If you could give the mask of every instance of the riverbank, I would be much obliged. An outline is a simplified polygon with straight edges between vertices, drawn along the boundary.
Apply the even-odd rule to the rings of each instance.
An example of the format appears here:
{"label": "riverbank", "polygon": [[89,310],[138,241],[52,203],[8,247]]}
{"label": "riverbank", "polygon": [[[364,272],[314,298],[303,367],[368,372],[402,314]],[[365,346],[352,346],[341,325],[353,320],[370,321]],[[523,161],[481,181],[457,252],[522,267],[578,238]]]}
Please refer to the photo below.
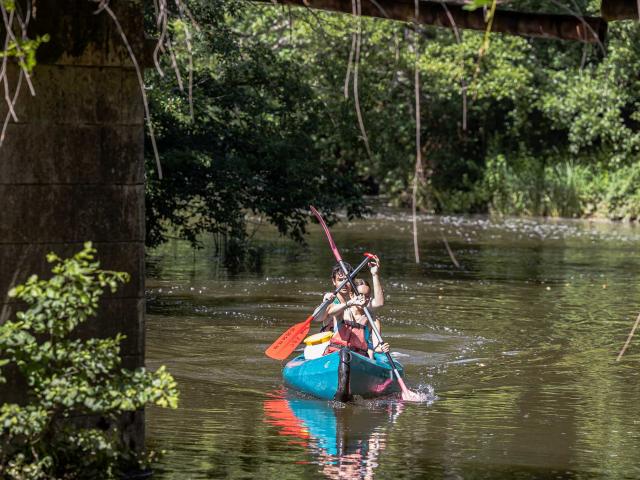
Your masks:
{"label": "riverbank", "polygon": [[[481,179],[463,189],[459,186],[439,188],[435,182],[421,186],[419,194],[419,207],[424,210],[445,214],[483,213],[503,215],[540,217],[600,219],[633,223],[640,222],[640,163],[616,168],[584,164],[568,161],[546,164],[544,160],[528,158],[526,162],[499,155],[487,162]],[[411,196],[408,192],[391,198],[388,203],[392,205],[409,205]]]}

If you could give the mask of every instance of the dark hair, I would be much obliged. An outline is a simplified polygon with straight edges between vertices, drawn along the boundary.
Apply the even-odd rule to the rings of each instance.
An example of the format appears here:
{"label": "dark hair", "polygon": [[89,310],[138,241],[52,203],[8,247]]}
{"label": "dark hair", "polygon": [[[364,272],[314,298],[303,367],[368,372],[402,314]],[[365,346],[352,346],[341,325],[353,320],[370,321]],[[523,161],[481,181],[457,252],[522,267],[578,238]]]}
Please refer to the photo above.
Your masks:
{"label": "dark hair", "polygon": [[[331,276],[332,281],[340,271],[341,272],[342,272],[342,268],[340,264],[336,263],[332,269]],[[353,271],[353,267],[348,263],[344,262],[346,269],[349,273],[349,274]]]}
{"label": "dark hair", "polygon": [[369,288],[371,288],[369,283],[367,280],[361,279],[356,279],[354,283],[357,285],[355,286],[365,286]]}

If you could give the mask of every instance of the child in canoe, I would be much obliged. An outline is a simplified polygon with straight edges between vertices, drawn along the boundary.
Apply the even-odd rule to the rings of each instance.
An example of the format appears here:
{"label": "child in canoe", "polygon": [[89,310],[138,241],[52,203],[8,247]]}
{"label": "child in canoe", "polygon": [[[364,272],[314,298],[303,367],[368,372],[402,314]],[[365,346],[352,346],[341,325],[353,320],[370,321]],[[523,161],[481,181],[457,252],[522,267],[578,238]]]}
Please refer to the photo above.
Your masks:
{"label": "child in canoe", "polygon": [[[374,289],[372,298],[370,283],[360,279],[355,280],[358,291],[354,293],[348,285],[339,292],[334,299],[334,303],[327,308],[323,320],[324,330],[328,327],[327,319],[333,318],[333,330],[334,334],[325,353],[327,354],[345,347],[370,358],[374,358],[374,352],[389,352],[389,347],[388,343],[380,344],[371,330],[363,308],[367,307],[374,318],[373,310],[384,305],[384,296],[379,276],[379,260],[376,256],[370,265]],[[332,281],[336,287],[346,278],[339,265],[335,266],[332,272]],[[375,325],[380,332],[380,323],[376,318]],[[325,300],[332,297],[331,293],[325,295]]]}
{"label": "child in canoe", "polygon": [[[365,305],[368,309],[374,321],[377,331],[381,333],[381,325],[374,312],[375,304],[375,298],[371,299],[371,288],[368,282],[362,279],[357,279],[356,282],[359,296],[360,294],[364,299],[364,306],[354,305],[352,308],[352,312],[355,320],[360,324],[366,324],[368,327],[368,321],[364,309]],[[373,359],[373,352],[374,352],[383,353],[389,352],[389,346],[387,342],[380,344],[376,335],[372,331],[371,334],[373,351],[368,354]]]}

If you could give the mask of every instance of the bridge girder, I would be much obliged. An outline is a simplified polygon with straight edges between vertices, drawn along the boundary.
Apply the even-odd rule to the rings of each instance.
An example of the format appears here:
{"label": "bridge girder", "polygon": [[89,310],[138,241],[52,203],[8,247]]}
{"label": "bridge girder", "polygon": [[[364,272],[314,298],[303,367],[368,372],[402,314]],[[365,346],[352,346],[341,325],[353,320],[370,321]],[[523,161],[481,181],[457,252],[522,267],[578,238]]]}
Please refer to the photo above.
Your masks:
{"label": "bridge girder", "polygon": [[[604,41],[607,30],[607,21],[600,17],[521,12],[512,10],[497,9],[492,24],[492,31],[514,35],[595,43]],[[418,18],[415,15],[415,5],[413,0],[361,0],[362,16],[379,18],[449,28],[467,29],[484,31],[487,27],[483,10],[479,9],[473,11],[465,10],[462,3],[420,0]],[[352,14],[352,0],[278,0],[277,2],[269,0],[258,0],[256,1],[287,5]],[[626,4],[631,2],[624,0],[608,0],[610,4]],[[618,8],[611,11],[627,11],[630,7],[625,5],[624,9]]]}

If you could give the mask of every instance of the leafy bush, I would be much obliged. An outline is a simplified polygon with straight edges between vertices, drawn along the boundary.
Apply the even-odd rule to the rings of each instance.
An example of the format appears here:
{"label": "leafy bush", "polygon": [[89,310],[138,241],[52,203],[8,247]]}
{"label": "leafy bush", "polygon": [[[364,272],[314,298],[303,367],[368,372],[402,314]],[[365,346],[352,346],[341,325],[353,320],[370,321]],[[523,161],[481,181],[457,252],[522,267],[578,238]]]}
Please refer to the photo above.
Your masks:
{"label": "leafy bush", "polygon": [[604,171],[602,183],[604,188],[604,194],[600,205],[600,209],[608,212],[608,216],[615,219],[621,219],[632,220],[640,218],[640,189],[637,188],[640,183],[640,164],[636,163],[632,165],[623,167],[609,174]]}
{"label": "leafy bush", "polygon": [[[163,366],[154,373],[141,368],[131,371],[120,368],[119,345],[124,336],[118,335],[114,338],[82,340],[71,338],[78,325],[96,314],[99,301],[105,289],[115,292],[119,284],[129,280],[127,273],[102,270],[94,259],[95,249],[87,242],[82,251],[65,261],[51,252],[46,259],[53,264],[51,279],[43,280],[34,275],[10,291],[9,296],[26,304],[28,308],[17,313],[15,320],[0,325],[0,366],[12,366],[22,375],[27,387],[25,404],[5,403],[0,408],[0,478],[30,479],[49,478],[112,478],[139,461],[135,453],[129,450],[117,425],[121,415],[143,408],[147,404],[176,408],[178,395],[175,381]],[[96,424],[95,419],[102,428],[82,424]],[[0,376],[0,382],[7,381]]]}
{"label": "leafy bush", "polygon": [[517,156],[508,163],[504,155],[498,155],[488,160],[484,179],[478,188],[485,198],[489,199],[492,210],[497,213],[522,215],[578,217],[588,213],[594,213],[594,206],[598,201],[600,189],[596,186],[598,179],[588,167],[572,161],[542,158],[536,158],[530,155]]}
{"label": "leafy bush", "polygon": [[492,211],[499,213],[533,215],[542,215],[542,199],[544,176],[544,166],[539,160],[525,153],[519,153],[508,157],[503,154],[499,154],[489,158],[485,169],[483,182],[478,187],[483,192],[483,196],[489,200]]}
{"label": "leafy bush", "polygon": [[594,186],[593,177],[589,168],[570,161],[563,161],[545,167],[544,190],[545,194],[544,205],[544,215],[571,217],[579,217],[586,213],[588,201],[593,198]]}

